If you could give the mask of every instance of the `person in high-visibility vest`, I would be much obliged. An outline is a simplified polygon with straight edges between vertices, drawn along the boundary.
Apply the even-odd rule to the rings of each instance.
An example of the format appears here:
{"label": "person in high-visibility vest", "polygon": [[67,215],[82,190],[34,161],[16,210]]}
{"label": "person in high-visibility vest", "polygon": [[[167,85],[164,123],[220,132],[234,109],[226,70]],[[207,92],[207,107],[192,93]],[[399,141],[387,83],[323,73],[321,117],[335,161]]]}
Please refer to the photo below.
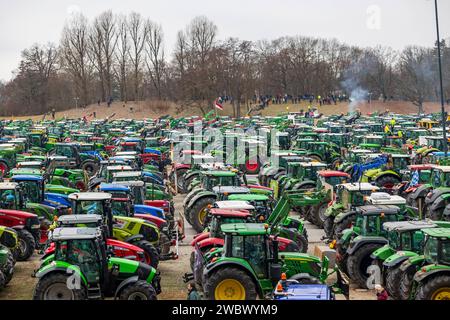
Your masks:
{"label": "person in high-visibility vest", "polygon": [[399,138],[403,138],[403,134],[401,130],[398,131],[398,136]]}
{"label": "person in high-visibility vest", "polygon": [[388,125],[386,124],[384,128],[384,132],[387,134],[391,133],[390,132],[390,129]]}

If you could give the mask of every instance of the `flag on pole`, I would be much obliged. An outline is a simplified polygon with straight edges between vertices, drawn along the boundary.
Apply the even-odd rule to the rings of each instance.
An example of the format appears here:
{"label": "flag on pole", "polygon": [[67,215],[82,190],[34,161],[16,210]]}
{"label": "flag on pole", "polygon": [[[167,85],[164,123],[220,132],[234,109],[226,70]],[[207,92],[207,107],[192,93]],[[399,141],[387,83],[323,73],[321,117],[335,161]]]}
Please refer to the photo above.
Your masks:
{"label": "flag on pole", "polygon": [[419,184],[419,171],[417,170],[413,173],[409,187],[411,187],[415,186]]}
{"label": "flag on pole", "polygon": [[218,110],[223,110],[223,107],[221,103],[221,98],[217,98],[215,101],[215,108],[220,109]]}

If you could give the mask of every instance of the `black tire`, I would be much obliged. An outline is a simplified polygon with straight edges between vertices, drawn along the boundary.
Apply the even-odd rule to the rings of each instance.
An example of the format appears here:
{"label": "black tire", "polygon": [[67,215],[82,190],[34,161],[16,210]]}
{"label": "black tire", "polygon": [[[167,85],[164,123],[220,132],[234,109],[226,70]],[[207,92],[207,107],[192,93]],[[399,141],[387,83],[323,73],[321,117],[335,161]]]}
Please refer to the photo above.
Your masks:
{"label": "black tire", "polygon": [[379,178],[375,181],[377,186],[381,188],[389,188],[401,182],[399,179],[393,176],[391,176],[387,175],[389,176],[384,176],[380,178]]}
{"label": "black tire", "polygon": [[349,228],[355,220],[355,216],[353,215],[346,217],[340,221],[334,223],[334,233],[333,235],[335,239],[339,239],[342,235],[343,231]]}
{"label": "black tire", "polygon": [[414,276],[416,272],[416,267],[414,266],[410,266],[407,270],[401,273],[400,281],[399,286],[399,296],[401,300],[408,300],[410,296]]}
{"label": "black tire", "polygon": [[395,266],[396,267],[388,268],[386,271],[386,276],[385,287],[390,297],[395,300],[401,300],[400,291],[399,285],[401,280],[402,272],[400,268],[401,263]]}
{"label": "black tire", "polygon": [[169,254],[171,246],[171,241],[168,235],[163,232],[160,233],[159,245],[160,251],[162,255],[164,255]]}
{"label": "black tire", "polygon": [[330,216],[325,219],[323,227],[327,238],[332,239],[334,232],[333,233],[334,227],[334,217]]}
{"label": "black tire", "polygon": [[347,275],[348,275],[348,256],[344,249],[339,246],[337,246],[335,250],[340,252],[341,258],[340,260],[336,260],[336,263],[340,270]]}
{"label": "black tire", "polygon": [[189,212],[190,212],[190,222],[192,226],[197,233],[201,233],[204,229],[204,224],[203,226],[204,221],[201,221],[200,217],[200,213],[207,208],[208,205],[212,205],[216,200],[215,198],[210,197],[206,197],[198,200],[192,207]]}
{"label": "black tire", "polygon": [[15,261],[14,257],[12,253],[8,253],[8,256],[6,261],[4,265],[1,266],[0,270],[3,274],[5,278],[5,284],[8,284],[11,280],[13,276],[14,272],[14,267]]}
{"label": "black tire", "polygon": [[86,291],[83,287],[79,289],[69,289],[67,286],[67,282],[71,275],[62,273],[51,273],[39,279],[39,280],[35,287],[33,295],[33,300],[86,300],[87,296]]}
{"label": "black tire", "polygon": [[316,155],[310,155],[307,157],[311,158],[312,161],[321,162],[322,162],[322,161],[321,157],[320,157]]}
{"label": "black tire", "polygon": [[140,240],[133,244],[144,250],[144,254],[145,254],[147,259],[151,259],[149,265],[156,269],[158,267],[159,261],[159,255],[157,250],[149,241],[145,240]]}
{"label": "black tire", "polygon": [[6,281],[5,276],[1,270],[0,271],[0,289],[4,288],[6,285]]}
{"label": "black tire", "polygon": [[192,251],[190,257],[190,263],[191,271],[194,271],[195,263],[195,251]]}
{"label": "black tire", "polygon": [[91,161],[85,161],[82,165],[82,169],[87,173],[89,177],[91,177],[96,173],[98,169],[98,165],[95,162]]}
{"label": "black tire", "polygon": [[120,291],[119,298],[121,300],[157,300],[157,295],[155,290],[152,285],[143,280],[139,280],[126,286],[125,288]]}
{"label": "black tire", "polygon": [[353,282],[359,286],[359,288],[367,289],[367,285],[366,282],[368,278],[367,272],[367,268],[372,264],[371,254],[382,246],[381,244],[377,244],[368,244],[364,245],[351,255],[349,257],[347,263],[348,272],[349,276]]}
{"label": "black tire", "polygon": [[443,209],[441,210],[433,210],[435,211],[428,210],[428,216],[431,220],[436,221],[444,220],[443,219]]}
{"label": "black tire", "polygon": [[449,294],[450,290],[449,291],[450,285],[450,275],[446,274],[437,274],[439,275],[429,277],[424,280],[419,284],[415,298],[417,300],[441,300],[440,298],[435,296],[437,291],[442,288],[446,288],[446,293]]}
{"label": "black tire", "polygon": [[304,274],[297,274],[289,278],[289,280],[293,280],[297,281],[301,284],[320,284],[320,280],[314,277],[309,275],[310,274],[306,274],[302,273]]}
{"label": "black tire", "polygon": [[224,280],[228,279],[236,281],[244,288],[244,292],[236,293],[236,296],[233,298],[235,291],[231,291],[229,295],[228,294],[229,300],[236,300],[238,298],[242,298],[245,300],[255,300],[257,297],[256,286],[251,277],[247,273],[240,269],[232,267],[225,267],[227,268],[222,268],[216,271],[209,277],[204,285],[204,289],[206,299],[211,300],[217,300],[217,297],[215,295],[215,291],[219,284]]}
{"label": "black tire", "polygon": [[183,189],[187,194],[189,187],[189,186],[193,180],[197,177],[197,175],[193,175],[183,181]]}
{"label": "black tire", "polygon": [[187,170],[188,169],[180,169],[175,172],[175,173],[177,176],[177,186],[178,192],[182,194],[186,193],[186,191],[184,183],[184,177],[182,177],[186,174]]}
{"label": "black tire", "polygon": [[34,238],[32,234],[28,231],[24,229],[22,229],[17,231],[18,236],[19,240],[19,248],[17,257],[17,261],[25,261],[29,259],[33,254],[36,246],[36,243]]}
{"label": "black tire", "polygon": [[328,206],[328,203],[323,203],[319,205],[312,208],[312,221],[316,226],[320,228],[324,228],[324,223],[326,219],[326,217],[324,214]]}
{"label": "black tire", "polygon": [[333,170],[338,170],[339,166],[342,164],[343,160],[340,158],[336,158],[332,163],[331,167],[332,167]]}
{"label": "black tire", "polygon": [[296,242],[299,248],[299,252],[304,253],[306,253],[308,249],[308,241],[307,236],[306,238],[304,234],[301,234],[297,235],[296,239],[295,243]]}

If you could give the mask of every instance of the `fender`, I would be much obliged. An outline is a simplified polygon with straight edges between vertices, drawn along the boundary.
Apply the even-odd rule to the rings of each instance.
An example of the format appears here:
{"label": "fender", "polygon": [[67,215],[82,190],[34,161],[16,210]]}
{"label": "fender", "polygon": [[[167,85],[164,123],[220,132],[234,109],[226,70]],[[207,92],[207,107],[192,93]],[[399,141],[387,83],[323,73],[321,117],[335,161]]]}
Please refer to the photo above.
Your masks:
{"label": "fender", "polygon": [[210,237],[210,232],[205,232],[197,234],[191,242],[190,244],[191,246],[195,246],[197,243]]}
{"label": "fender", "polygon": [[420,186],[410,194],[410,198],[414,200],[416,200],[419,198],[425,198],[427,194],[431,188],[431,185],[427,184],[425,184]]}
{"label": "fender", "polygon": [[191,167],[191,165],[190,164],[186,164],[178,163],[176,164],[175,165],[175,170],[177,171],[181,169],[185,169],[189,170]]}
{"label": "fender", "polygon": [[334,217],[338,215],[342,210],[345,210],[345,207],[341,204],[334,204],[327,208],[324,215],[327,217]]}
{"label": "fender", "polygon": [[61,266],[55,265],[57,266],[48,265],[39,270],[35,275],[36,278],[42,278],[48,274],[51,273],[56,272],[66,274],[72,274],[67,272],[68,268],[74,271],[74,273],[78,274],[81,279],[82,279],[83,283],[83,284],[87,286],[87,281],[85,277],[80,271],[78,268],[70,267],[70,264],[66,263],[63,264],[68,266]]}
{"label": "fender", "polygon": [[400,180],[401,182],[401,176],[400,178],[399,174],[392,170],[385,170],[387,171],[383,171],[377,174],[371,179],[376,180],[385,176],[392,176]]}
{"label": "fender", "polygon": [[340,212],[335,218],[335,223],[337,223],[342,222],[345,218],[353,216],[356,216],[356,212],[354,211],[342,211],[344,212]]}
{"label": "fender", "polygon": [[317,184],[317,183],[311,180],[307,180],[305,181],[301,181],[303,182],[297,183],[295,184],[293,189],[305,189],[303,188],[307,185],[312,185],[316,186]]}
{"label": "fender", "polygon": [[186,210],[190,210],[195,203],[199,200],[205,198],[212,198],[217,199],[217,194],[214,193],[209,191],[205,191],[198,194],[191,199],[186,208],[188,209]]}
{"label": "fender", "polygon": [[444,268],[432,269],[430,269],[436,267],[434,265],[428,266],[416,272],[416,273],[414,276],[414,281],[420,282],[423,281],[433,275],[438,273],[450,275],[450,269]]}
{"label": "fender", "polygon": [[379,260],[384,261],[395,253],[395,250],[387,244],[386,245],[376,250],[371,254],[371,258],[375,260]]}
{"label": "fender", "polygon": [[450,193],[450,188],[438,188],[440,189],[435,189],[431,191],[431,197],[427,196],[425,198],[425,204],[429,205],[435,202],[437,198],[446,194]]}
{"label": "fender", "polygon": [[208,238],[197,242],[197,246],[201,249],[209,246],[216,247],[223,247],[224,245],[224,239],[216,238]]}
{"label": "fender", "polygon": [[183,201],[183,207],[186,207],[190,201],[195,195],[204,190],[205,189],[199,188],[194,188],[187,194]]}
{"label": "fender", "polygon": [[120,291],[126,286],[133,283],[137,282],[139,279],[139,277],[137,276],[133,276],[129,278],[128,278],[120,283],[115,292],[114,296],[114,300],[116,300],[118,295],[119,295]]}
{"label": "fender", "polygon": [[59,194],[55,193],[45,193],[44,195],[45,199],[50,201],[55,202],[62,205],[70,207],[71,205],[70,201],[68,199],[68,195]]}
{"label": "fender", "polygon": [[150,214],[136,214],[135,212],[134,217],[145,220],[148,222],[155,224],[158,228],[159,229],[161,230],[163,226],[167,223],[166,220],[160,218],[152,215]]}
{"label": "fender", "polygon": [[141,234],[136,234],[138,235],[134,235],[127,238],[122,241],[130,243],[135,243],[141,240],[144,240],[144,236]]}
{"label": "fender", "polygon": [[430,207],[429,205],[429,210],[432,211],[437,211],[441,209],[445,208],[446,205],[446,201],[448,197],[446,197],[443,195],[442,195],[438,197],[432,203]]}
{"label": "fender", "polygon": [[258,295],[262,298],[262,289],[259,282],[256,277],[256,276],[248,267],[241,263],[235,261],[231,261],[227,260],[222,262],[217,263],[213,263],[206,266],[203,271],[203,279],[208,278],[211,273],[219,268],[224,265],[227,267],[230,266],[236,267],[242,270],[248,274],[251,278],[254,283],[257,290]]}
{"label": "fender", "polygon": [[353,244],[347,251],[348,255],[352,255],[360,248],[366,244],[370,243],[374,243],[383,245],[388,244],[388,240],[382,237],[356,237],[353,242]]}
{"label": "fender", "polygon": [[12,226],[9,228],[16,230],[21,230],[25,229],[25,226],[23,225],[14,225],[16,226]]}
{"label": "fender", "polygon": [[387,258],[383,263],[383,266],[390,268],[397,266],[401,264],[405,261],[412,257],[416,256],[419,254],[409,251],[400,251],[396,253]]}
{"label": "fender", "polygon": [[200,174],[200,171],[190,171],[192,172],[187,172],[184,176],[184,180],[187,180],[192,177],[193,178],[194,178]]}

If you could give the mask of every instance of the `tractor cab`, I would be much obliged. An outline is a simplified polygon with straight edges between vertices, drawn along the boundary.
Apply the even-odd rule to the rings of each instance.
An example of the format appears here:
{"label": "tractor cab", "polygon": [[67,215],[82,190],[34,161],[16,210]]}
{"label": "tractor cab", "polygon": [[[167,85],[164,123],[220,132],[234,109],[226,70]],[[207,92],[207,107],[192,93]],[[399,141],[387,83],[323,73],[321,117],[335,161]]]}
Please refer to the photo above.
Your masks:
{"label": "tractor cab", "polygon": [[106,169],[101,172],[100,173],[99,178],[103,178],[106,182],[110,182],[113,180],[114,176],[115,173],[129,171],[134,171],[134,170],[131,166],[125,165],[113,165],[111,166],[107,166],[104,168]]}
{"label": "tractor cab", "polygon": [[431,177],[431,181],[430,179],[431,184],[434,189],[447,187],[446,188],[450,187],[450,166],[435,166],[432,168]]}
{"label": "tractor cab", "polygon": [[357,211],[355,224],[352,231],[357,235],[364,237],[371,236],[379,236],[386,237],[388,232],[384,229],[384,223],[389,222],[400,221],[404,219],[404,215],[401,215],[401,211],[399,207],[395,206],[387,205],[368,205],[364,206],[360,206],[355,210]]}
{"label": "tractor cab", "polygon": [[220,200],[228,200],[231,195],[235,195],[248,194],[250,193],[250,189],[245,187],[237,186],[217,186],[213,187],[213,192],[217,195],[217,199]]}
{"label": "tractor cab", "polygon": [[422,252],[425,241],[425,236],[421,229],[435,228],[439,226],[434,223],[426,221],[399,221],[397,222],[388,222],[384,223],[383,228],[387,233],[387,238],[389,242],[389,246],[395,251],[405,251]]}
{"label": "tractor cab", "polygon": [[215,238],[224,238],[220,227],[224,224],[249,222],[253,220],[253,215],[247,210],[237,210],[225,209],[211,208],[209,214],[209,218],[210,220],[208,224],[208,228],[210,233],[210,237]]}
{"label": "tractor cab", "polygon": [[379,187],[373,185],[369,183],[345,183],[347,184],[338,185],[337,188],[336,198],[336,202],[342,204],[343,207],[347,209],[364,205],[365,199],[366,196],[370,196],[371,193],[379,190]]}
{"label": "tractor cab", "polygon": [[201,184],[204,190],[212,191],[215,186],[239,186],[241,185],[240,181],[240,177],[238,176],[236,172],[228,171],[203,171],[201,174]]}
{"label": "tractor cab", "polygon": [[45,189],[44,184],[44,179],[42,176],[20,175],[16,175],[11,178],[11,181],[18,183],[23,193],[24,197],[27,202],[36,203],[40,203],[44,202],[45,197],[44,196]]}
{"label": "tractor cab", "polygon": [[228,200],[235,201],[244,201],[248,203],[253,206],[256,213],[256,217],[261,221],[259,222],[265,221],[269,217],[272,212],[274,208],[275,203],[271,198],[266,195],[260,194],[233,194],[228,197]]}
{"label": "tractor cab", "polygon": [[23,196],[22,192],[18,183],[12,182],[0,182],[0,208],[2,209],[19,210],[23,209],[24,204],[23,203]]}
{"label": "tractor cab", "polygon": [[84,192],[82,193],[74,193],[69,195],[69,199],[72,205],[72,213],[78,215],[83,214],[100,215],[106,217],[108,212],[110,211],[112,195],[110,193],[100,192]]}

